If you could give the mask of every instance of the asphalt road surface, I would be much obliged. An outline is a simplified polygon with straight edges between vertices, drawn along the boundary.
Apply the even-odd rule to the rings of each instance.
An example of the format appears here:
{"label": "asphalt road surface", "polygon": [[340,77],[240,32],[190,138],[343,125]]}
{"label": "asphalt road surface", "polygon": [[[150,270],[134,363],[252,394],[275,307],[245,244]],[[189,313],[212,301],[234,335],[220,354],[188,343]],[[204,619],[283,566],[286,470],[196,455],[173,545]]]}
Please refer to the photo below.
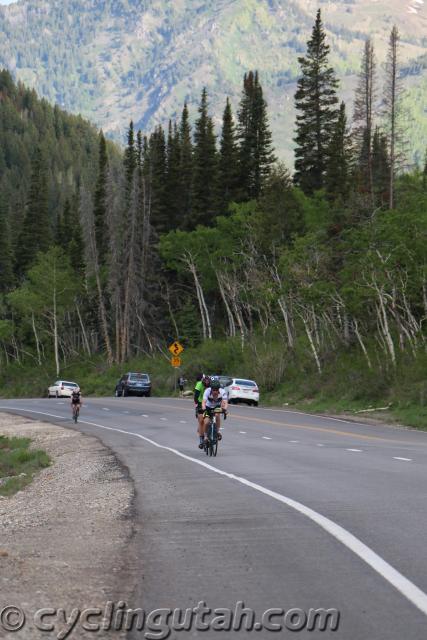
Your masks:
{"label": "asphalt road surface", "polygon": [[[197,448],[196,425],[192,401],[180,399],[115,398],[86,400],[77,429],[100,438],[129,469],[136,486],[136,510],[140,580],[131,606],[149,612],[161,608],[187,610],[202,601],[215,613],[194,612],[190,629],[172,633],[169,637],[186,638],[250,637],[267,638],[335,638],[341,640],[422,640],[427,637],[427,433],[386,426],[371,426],[290,411],[231,406],[217,458],[209,458]],[[0,401],[0,409],[32,416],[72,428],[68,399]],[[325,632],[313,623],[313,609],[332,609]],[[132,638],[167,636],[159,634],[129,633]],[[255,614],[242,615],[242,603]],[[231,622],[241,630],[226,630]],[[260,624],[250,631],[251,620]],[[330,629],[338,619],[338,629]]]}

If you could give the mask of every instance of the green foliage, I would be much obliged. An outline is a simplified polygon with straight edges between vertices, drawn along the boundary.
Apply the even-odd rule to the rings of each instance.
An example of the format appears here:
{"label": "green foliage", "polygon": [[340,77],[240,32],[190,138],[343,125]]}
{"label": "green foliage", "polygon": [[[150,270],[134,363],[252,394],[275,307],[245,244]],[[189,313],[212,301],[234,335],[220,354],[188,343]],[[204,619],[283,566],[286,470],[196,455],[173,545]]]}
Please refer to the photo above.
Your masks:
{"label": "green foliage", "polygon": [[295,97],[295,105],[298,113],[296,118],[295,181],[305,193],[310,194],[324,186],[325,173],[328,162],[331,142],[337,119],[337,100],[336,91],[338,84],[333,68],[329,64],[329,57],[330,47],[325,42],[326,36],[322,22],[320,9],[318,10],[315,24],[313,28],[311,39],[307,43],[307,56],[298,58],[301,68],[302,74],[298,81],[298,87]]}
{"label": "green foliage", "polygon": [[199,109],[199,116],[195,124],[194,139],[194,165],[191,221],[187,221],[187,227],[194,228],[199,224],[209,225],[219,209],[218,159],[216,148],[216,137],[212,118],[208,112],[208,105],[206,88],[202,93]]}
{"label": "green foliage", "polygon": [[0,495],[5,496],[10,496],[21,490],[31,482],[35,474],[40,470],[47,467],[51,464],[50,458],[44,451],[29,449],[31,442],[29,438],[21,438],[0,436],[0,479],[7,478],[7,480],[0,485]]}
{"label": "green foliage", "polygon": [[263,95],[263,91],[257,71],[251,71],[244,76],[242,95],[238,113],[238,136],[240,144],[240,200],[258,199],[275,159],[272,144],[272,138],[268,121],[266,102]]}

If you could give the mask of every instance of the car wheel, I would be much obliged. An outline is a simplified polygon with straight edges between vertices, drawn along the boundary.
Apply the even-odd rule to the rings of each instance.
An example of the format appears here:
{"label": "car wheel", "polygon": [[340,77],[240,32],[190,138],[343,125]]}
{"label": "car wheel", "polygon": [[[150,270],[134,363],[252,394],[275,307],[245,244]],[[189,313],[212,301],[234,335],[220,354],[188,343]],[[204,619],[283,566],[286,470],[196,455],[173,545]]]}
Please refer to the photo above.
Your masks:
{"label": "car wheel", "polygon": [[258,407],[258,401],[254,401],[253,404],[254,407]]}
{"label": "car wheel", "polygon": [[147,392],[149,393],[146,393],[146,397],[150,397],[151,396],[151,392]]}

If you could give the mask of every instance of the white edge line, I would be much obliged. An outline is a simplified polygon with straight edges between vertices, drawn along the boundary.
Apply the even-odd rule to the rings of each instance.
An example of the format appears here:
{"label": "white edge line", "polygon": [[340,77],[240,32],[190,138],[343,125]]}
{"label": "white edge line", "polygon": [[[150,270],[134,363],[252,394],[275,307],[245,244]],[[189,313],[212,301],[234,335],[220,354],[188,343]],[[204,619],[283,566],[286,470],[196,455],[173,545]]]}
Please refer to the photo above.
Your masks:
{"label": "white edge line", "polygon": [[[246,479],[224,471],[200,460],[191,457],[175,449],[160,444],[142,435],[114,427],[109,427],[91,422],[79,421],[84,424],[138,438],[160,449],[168,451],[181,458],[196,464],[217,474],[232,480],[270,497],[283,504],[287,505],[311,520],[350,550],[372,568],[422,612],[427,616],[427,594],[425,593],[354,535],[333,521],[301,503]],[[0,410],[11,411],[22,411],[64,419],[64,417],[33,410],[11,407],[4,407],[0,406]]]}
{"label": "white edge line", "polygon": [[363,450],[351,448],[347,448],[346,451],[353,452],[363,452]]}
{"label": "white edge line", "polygon": [[268,440],[272,440],[272,438],[270,437],[263,436],[262,439]]}

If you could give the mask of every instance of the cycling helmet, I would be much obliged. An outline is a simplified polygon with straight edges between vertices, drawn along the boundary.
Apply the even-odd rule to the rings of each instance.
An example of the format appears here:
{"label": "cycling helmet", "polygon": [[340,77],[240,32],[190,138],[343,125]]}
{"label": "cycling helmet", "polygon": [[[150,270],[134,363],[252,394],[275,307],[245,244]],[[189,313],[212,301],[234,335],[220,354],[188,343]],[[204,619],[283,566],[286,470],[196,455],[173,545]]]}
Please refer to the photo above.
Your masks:
{"label": "cycling helmet", "polygon": [[202,380],[203,383],[205,387],[210,387],[211,383],[211,380],[209,376],[205,375]]}
{"label": "cycling helmet", "polygon": [[221,386],[219,380],[213,380],[211,383],[211,389],[215,390],[219,390]]}

